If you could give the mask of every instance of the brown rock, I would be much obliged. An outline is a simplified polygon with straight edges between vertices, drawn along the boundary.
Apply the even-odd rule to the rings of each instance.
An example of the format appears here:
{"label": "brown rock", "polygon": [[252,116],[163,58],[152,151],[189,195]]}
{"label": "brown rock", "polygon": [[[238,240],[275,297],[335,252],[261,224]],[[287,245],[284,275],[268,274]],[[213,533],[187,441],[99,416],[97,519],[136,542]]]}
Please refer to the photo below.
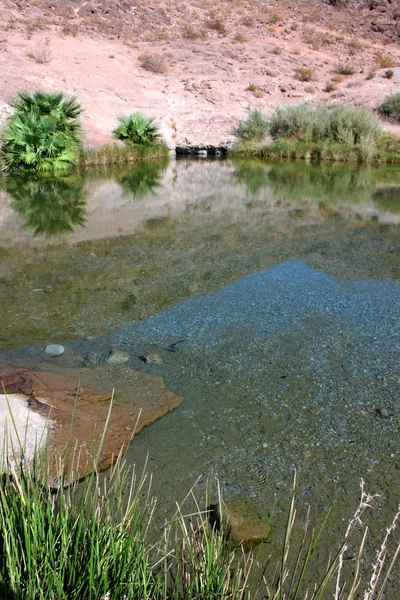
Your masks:
{"label": "brown rock", "polygon": [[[31,408],[50,418],[54,423],[50,441],[50,454],[53,458],[62,454],[69,440],[68,460],[71,467],[73,459],[75,445],[79,451],[79,456],[74,465],[75,477],[81,478],[91,471],[98,455],[98,469],[103,470],[110,466],[115,459],[131,440],[134,434],[180,405],[183,399],[168,391],[162,378],[154,377],[124,368],[123,379],[116,390],[102,448],[99,447],[110,409],[113,392],[108,369],[103,367],[92,369],[67,369],[61,372],[33,370],[16,367],[0,370],[0,380],[3,384],[7,393],[20,393],[28,396]],[[59,485],[55,479],[54,486]]]}
{"label": "brown rock", "polygon": [[254,511],[247,503],[241,500],[237,500],[226,504],[223,502],[221,510],[219,505],[214,506],[210,518],[220,524],[222,520],[227,530],[230,538],[234,544],[252,545],[259,544],[267,538],[270,532],[270,528]]}

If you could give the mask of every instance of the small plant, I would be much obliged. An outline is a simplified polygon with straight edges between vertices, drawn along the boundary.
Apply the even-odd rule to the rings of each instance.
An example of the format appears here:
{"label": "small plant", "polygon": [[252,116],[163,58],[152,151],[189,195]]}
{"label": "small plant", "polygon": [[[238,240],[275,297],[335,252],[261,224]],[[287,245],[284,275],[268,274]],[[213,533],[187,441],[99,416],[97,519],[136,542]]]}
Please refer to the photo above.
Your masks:
{"label": "small plant", "polygon": [[374,70],[370,70],[367,74],[366,78],[367,82],[368,80],[372,80],[375,76],[376,72]]}
{"label": "small plant", "polygon": [[159,127],[155,122],[154,118],[146,116],[140,113],[136,112],[127,116],[119,117],[119,124],[113,132],[114,137],[126,143],[141,146],[147,146],[157,143],[160,139]]}
{"label": "small plant", "polygon": [[389,69],[385,71],[383,75],[384,78],[389,79],[393,78],[394,72],[392,69]]}
{"label": "small plant", "polygon": [[388,97],[378,108],[378,112],[383,116],[395,122],[400,122],[400,93],[396,93]]}
{"label": "small plant", "polygon": [[301,66],[303,67],[299,67],[295,70],[296,78],[300,80],[300,81],[307,82],[311,81],[313,78],[313,71],[312,67],[306,66]]}
{"label": "small plant", "polygon": [[159,74],[164,74],[167,72],[168,68],[166,57],[163,55],[155,53],[143,52],[139,57],[141,67],[148,71]]}
{"label": "small plant", "polygon": [[264,93],[264,91],[259,85],[252,83],[250,83],[246,89],[246,91],[248,91],[252,92],[255,97],[262,97]]}
{"label": "small plant", "polygon": [[240,138],[247,141],[251,140],[260,141],[265,138],[268,132],[268,122],[259,109],[253,109],[255,110],[250,110],[246,119],[240,122],[234,133]]}
{"label": "small plant", "polygon": [[334,73],[341,75],[347,76],[354,75],[357,71],[357,67],[351,64],[347,63],[340,62],[336,64],[334,69]]}
{"label": "small plant", "polygon": [[40,64],[46,64],[50,62],[52,58],[52,54],[49,45],[50,41],[47,37],[46,40],[38,42],[35,46],[34,50],[26,55],[36,62]]}
{"label": "small plant", "polygon": [[334,69],[334,73],[341,76],[348,76],[353,75],[357,72],[357,68],[354,64],[340,62],[335,65]]}
{"label": "small plant", "polygon": [[336,88],[333,82],[331,81],[329,82],[327,82],[325,86],[324,91],[328,93],[332,92],[336,90]]}

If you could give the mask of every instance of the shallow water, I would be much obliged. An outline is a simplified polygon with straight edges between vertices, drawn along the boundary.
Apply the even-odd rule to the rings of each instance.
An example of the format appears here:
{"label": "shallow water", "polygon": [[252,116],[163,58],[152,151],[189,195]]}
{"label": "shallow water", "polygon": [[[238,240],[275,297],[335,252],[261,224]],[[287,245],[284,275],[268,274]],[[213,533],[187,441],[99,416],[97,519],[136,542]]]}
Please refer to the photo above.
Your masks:
{"label": "shallow water", "polygon": [[[112,346],[130,353],[130,367],[163,377],[169,388],[186,399],[180,408],[141,432],[128,451],[128,460],[142,468],[147,459],[159,505],[159,519],[170,513],[197,479],[199,494],[203,493],[210,473],[219,480],[225,500],[244,498],[263,516],[273,513],[277,523],[287,508],[294,469],[299,473],[298,495],[300,506],[312,505],[317,515],[336,504],[331,530],[334,535],[344,531],[344,523],[358,502],[360,476],[369,490],[380,495],[372,528],[376,535],[391,518],[400,499],[400,246],[400,172],[393,169],[364,169],[331,165],[320,167],[300,163],[210,162],[181,160],[154,169],[92,177],[79,189],[87,226],[70,224],[74,230],[57,237],[38,237],[38,229],[19,229],[28,221],[9,209],[9,196],[3,196],[0,244],[3,324],[0,347],[16,356],[42,357],[43,343],[63,341],[78,360],[90,353],[104,364]],[[142,356],[155,351],[163,362],[145,363]],[[74,362],[62,356],[54,360],[67,367]],[[118,391],[118,374],[111,373]],[[30,344],[19,353],[11,349]]]}

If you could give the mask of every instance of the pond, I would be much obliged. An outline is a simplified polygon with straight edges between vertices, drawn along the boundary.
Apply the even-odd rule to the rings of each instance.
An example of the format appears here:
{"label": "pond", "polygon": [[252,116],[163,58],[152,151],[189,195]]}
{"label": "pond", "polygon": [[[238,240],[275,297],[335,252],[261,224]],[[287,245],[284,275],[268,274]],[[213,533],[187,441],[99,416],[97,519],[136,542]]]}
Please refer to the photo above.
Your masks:
{"label": "pond", "polygon": [[[364,478],[367,489],[378,496],[371,530],[377,535],[389,524],[400,501],[400,282],[400,171],[389,167],[375,169],[327,164],[322,166],[296,162],[270,162],[180,159],[55,181],[35,182],[5,182],[0,197],[1,315],[0,349],[21,357],[50,342],[62,342],[77,356],[95,355],[97,364],[104,364],[112,347],[128,353],[130,368],[162,377],[169,389],[185,399],[181,407],[142,431],[128,449],[127,460],[153,472],[153,489],[159,500],[158,518],[171,513],[196,480],[201,493],[210,474],[218,480],[225,500],[245,499],[261,516],[284,520],[295,468],[298,473],[297,493],[300,506],[311,505],[318,520],[334,505],[330,533],[339,537],[358,502],[360,477]],[[112,375],[118,391],[118,371]]]}

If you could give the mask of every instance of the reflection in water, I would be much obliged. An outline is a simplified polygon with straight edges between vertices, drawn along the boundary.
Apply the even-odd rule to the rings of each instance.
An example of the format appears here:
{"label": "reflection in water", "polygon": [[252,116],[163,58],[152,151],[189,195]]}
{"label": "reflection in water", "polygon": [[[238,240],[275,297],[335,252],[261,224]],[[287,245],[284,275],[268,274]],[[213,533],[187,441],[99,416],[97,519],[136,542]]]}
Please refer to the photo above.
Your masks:
{"label": "reflection in water", "polygon": [[6,177],[6,190],[12,197],[11,207],[22,216],[25,222],[23,227],[34,229],[34,236],[50,236],[74,231],[75,226],[83,226],[86,220],[86,193],[84,189],[84,178],[80,176],[70,176],[72,177],[56,178],[26,179]]}
{"label": "reflection in water", "polygon": [[163,159],[150,162],[142,161],[136,166],[124,172],[125,173],[116,177],[117,181],[121,186],[125,194],[134,196],[134,197],[139,199],[144,197],[149,194],[153,194],[157,188],[161,185],[162,177],[163,176],[169,159]]}
{"label": "reflection in water", "polygon": [[377,188],[373,195],[373,199],[375,203],[381,210],[396,214],[400,214],[400,186],[384,186]]}
{"label": "reflection in water", "polygon": [[281,196],[288,201],[301,201],[305,199],[313,201],[321,201],[333,203],[355,204],[369,201],[375,192],[379,170],[357,165],[315,164],[301,161],[264,162],[258,161],[235,161],[236,167],[235,176],[243,182],[250,194],[257,195],[261,189],[270,187],[275,194]]}

